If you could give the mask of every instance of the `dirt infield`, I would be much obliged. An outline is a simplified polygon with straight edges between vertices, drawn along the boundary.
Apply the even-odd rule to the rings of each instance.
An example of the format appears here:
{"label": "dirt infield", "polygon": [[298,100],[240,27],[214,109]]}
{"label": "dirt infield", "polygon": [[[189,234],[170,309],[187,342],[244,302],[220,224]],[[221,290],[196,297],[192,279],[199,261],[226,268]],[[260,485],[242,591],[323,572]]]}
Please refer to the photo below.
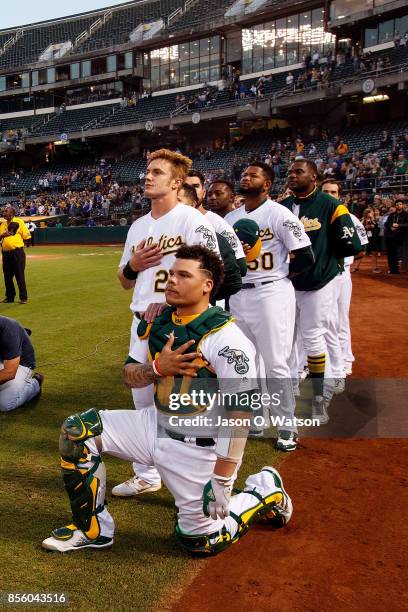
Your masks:
{"label": "dirt infield", "polygon": [[[408,589],[406,581],[408,524],[408,441],[389,438],[368,440],[328,439],[304,439],[297,451],[282,462],[280,467],[287,489],[293,498],[295,509],[293,519],[286,529],[271,534],[262,526],[254,528],[243,540],[215,558],[204,562],[202,569],[171,609],[175,612],[199,612],[222,609],[229,611],[256,610],[298,611],[361,610],[399,610],[408,608]],[[371,274],[369,259],[354,277],[354,293],[351,317],[354,349],[356,360],[353,376],[365,377],[408,377],[408,323],[405,315],[408,276],[393,277]]]}
{"label": "dirt infield", "polygon": [[63,259],[65,255],[51,254],[31,254],[31,253],[26,255],[27,259],[32,260],[40,260],[38,261],[45,260],[56,260]]}

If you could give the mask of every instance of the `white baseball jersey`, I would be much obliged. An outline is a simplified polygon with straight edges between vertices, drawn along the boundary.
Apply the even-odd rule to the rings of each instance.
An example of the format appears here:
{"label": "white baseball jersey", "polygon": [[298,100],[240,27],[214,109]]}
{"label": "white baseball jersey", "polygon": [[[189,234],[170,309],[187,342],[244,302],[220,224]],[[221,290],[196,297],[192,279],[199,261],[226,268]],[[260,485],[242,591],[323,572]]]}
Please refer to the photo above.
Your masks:
{"label": "white baseball jersey", "polygon": [[261,253],[257,259],[247,264],[247,273],[246,278],[250,282],[261,282],[278,280],[287,276],[289,272],[289,252],[295,250],[309,246],[311,242],[305,231],[304,226],[294,214],[285,207],[274,201],[267,199],[264,203],[258,206],[254,211],[247,212],[243,206],[229,213],[226,217],[227,222],[232,225],[241,218],[247,218],[256,222],[260,229],[260,236],[262,243]]}
{"label": "white baseball jersey", "polygon": [[231,225],[223,218],[218,215],[212,211],[207,211],[204,216],[210,221],[216,232],[224,237],[228,242],[233,250],[235,254],[236,259],[240,259],[245,257],[245,254],[243,250],[242,245],[239,239]]}
{"label": "white baseball jersey", "polygon": [[219,253],[217,241],[214,230],[210,222],[199,212],[193,208],[180,203],[166,214],[158,219],[154,219],[150,212],[134,222],[130,228],[127,237],[122,257],[119,266],[124,266],[129,260],[137,246],[142,240],[146,240],[146,245],[153,244],[158,244],[162,251],[163,255],[161,263],[138,274],[130,307],[133,312],[144,312],[149,304],[155,302],[159,303],[165,301],[164,292],[168,277],[168,272],[174,262],[177,249],[182,245],[186,244],[190,245],[199,244]]}
{"label": "white baseball jersey", "polygon": [[[362,246],[367,245],[369,241],[368,238],[367,233],[363,225],[359,219],[354,215],[350,213],[350,216],[355,227]],[[344,257],[344,266],[350,266],[354,260],[354,256]]]}
{"label": "white baseball jersey", "polygon": [[[254,346],[235,323],[231,322],[218,330],[205,336],[197,348],[205,361],[209,364],[216,374],[219,386],[219,393],[214,395],[214,402],[211,406],[212,398],[208,400],[207,409],[204,413],[193,405],[189,413],[180,414],[177,409],[177,402],[174,398],[173,412],[158,413],[158,422],[166,429],[171,429],[179,433],[191,436],[217,436],[219,425],[218,418],[221,413],[228,418],[228,411],[222,411],[222,393],[236,394],[252,390],[257,388],[256,352]],[[138,338],[133,344],[129,353],[131,357],[140,363],[148,363],[148,339],[144,340]],[[190,417],[202,414],[209,419],[196,424],[184,423],[184,417]],[[202,388],[212,394],[214,386],[208,383],[209,379],[203,378]],[[169,386],[170,376],[163,380],[163,384]],[[192,379],[197,383],[201,379]],[[170,417],[179,416],[179,420]]]}

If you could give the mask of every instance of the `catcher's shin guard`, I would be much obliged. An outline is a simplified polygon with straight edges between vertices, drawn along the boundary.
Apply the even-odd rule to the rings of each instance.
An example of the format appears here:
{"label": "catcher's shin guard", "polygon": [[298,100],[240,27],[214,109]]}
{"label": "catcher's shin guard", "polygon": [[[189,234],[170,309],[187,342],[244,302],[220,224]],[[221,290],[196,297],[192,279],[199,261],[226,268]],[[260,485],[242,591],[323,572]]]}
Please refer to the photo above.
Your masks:
{"label": "catcher's shin guard", "polygon": [[195,556],[203,557],[213,555],[215,555],[229,547],[234,541],[225,526],[221,530],[211,534],[199,535],[189,535],[182,532],[176,523],[175,531],[175,535],[177,543],[191,554]]}
{"label": "catcher's shin guard", "polygon": [[96,410],[92,409],[83,413],[74,415],[67,418],[62,427],[60,439],[61,466],[64,485],[70,500],[73,517],[73,524],[70,528],[75,527],[81,530],[90,539],[95,539],[99,537],[100,531],[98,516],[104,509],[104,500],[106,488],[106,470],[99,455],[91,454],[85,440],[100,435],[102,431],[102,423]]}

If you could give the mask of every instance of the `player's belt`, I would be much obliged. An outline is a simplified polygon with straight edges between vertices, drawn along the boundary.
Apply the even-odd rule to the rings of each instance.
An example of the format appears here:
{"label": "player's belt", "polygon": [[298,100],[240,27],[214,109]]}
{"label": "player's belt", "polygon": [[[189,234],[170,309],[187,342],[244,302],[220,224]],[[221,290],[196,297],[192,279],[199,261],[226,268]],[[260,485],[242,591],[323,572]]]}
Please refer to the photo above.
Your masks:
{"label": "player's belt", "polygon": [[193,443],[198,446],[205,447],[214,446],[216,443],[213,438],[197,438],[183,435],[169,430],[165,430],[166,434],[172,439],[186,443]]}
{"label": "player's belt", "polygon": [[246,283],[242,284],[242,289],[247,289],[258,288],[264,285],[265,285],[276,282],[281,279],[275,279],[277,280],[272,280],[260,282],[250,283]]}

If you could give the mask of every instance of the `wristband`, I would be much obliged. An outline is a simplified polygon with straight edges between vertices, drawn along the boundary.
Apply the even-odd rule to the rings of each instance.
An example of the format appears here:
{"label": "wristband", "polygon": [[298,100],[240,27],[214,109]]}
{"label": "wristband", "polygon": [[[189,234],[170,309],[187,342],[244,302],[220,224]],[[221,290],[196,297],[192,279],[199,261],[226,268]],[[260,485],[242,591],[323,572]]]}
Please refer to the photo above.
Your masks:
{"label": "wristband", "polygon": [[160,377],[164,376],[163,375],[160,371],[157,364],[156,360],[153,360],[152,363],[152,367],[154,372],[156,376]]}
{"label": "wristband", "polygon": [[122,271],[124,277],[129,280],[136,280],[137,276],[138,276],[138,272],[135,272],[131,267],[128,260]]}

